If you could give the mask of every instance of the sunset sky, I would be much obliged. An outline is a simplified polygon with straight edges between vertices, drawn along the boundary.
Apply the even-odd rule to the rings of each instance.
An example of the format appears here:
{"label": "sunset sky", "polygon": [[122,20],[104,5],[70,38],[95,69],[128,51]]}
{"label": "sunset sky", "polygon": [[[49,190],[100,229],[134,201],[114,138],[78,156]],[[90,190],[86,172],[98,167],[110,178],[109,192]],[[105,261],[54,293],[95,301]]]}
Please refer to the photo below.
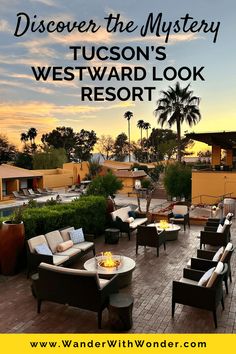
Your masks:
{"label": "sunset sky", "polygon": [[[235,14],[236,10],[235,0],[198,0],[165,1],[151,0],[140,1],[136,0],[117,1],[113,0],[0,0],[0,91],[1,95],[0,106],[0,133],[8,136],[11,142],[20,145],[20,133],[31,127],[37,128],[39,136],[58,126],[71,126],[76,132],[83,128],[89,130],[94,129],[98,136],[110,134],[114,137],[121,132],[127,133],[127,123],[123,117],[126,111],[132,111],[134,116],[131,122],[131,138],[137,140],[140,133],[136,126],[139,119],[149,122],[152,127],[159,127],[153,114],[161,90],[166,90],[169,85],[173,86],[177,80],[169,81],[165,80],[153,82],[151,75],[152,67],[156,67],[161,76],[164,69],[170,66],[178,69],[182,67],[197,68],[204,66],[203,74],[206,81],[197,80],[179,81],[183,87],[190,83],[195,95],[201,98],[200,108],[202,116],[201,122],[192,129],[183,124],[182,132],[188,130],[197,132],[229,130],[236,130],[235,118],[236,94],[236,70],[235,66],[236,50],[235,40],[236,30]],[[140,66],[146,68],[147,76],[143,81],[126,81],[120,82],[113,79],[107,82],[107,75],[102,82],[91,80],[86,72],[82,81],[77,77],[72,81],[53,81],[51,76],[46,82],[35,80],[31,67],[44,66],[107,66],[109,70],[114,65],[119,73],[123,65],[131,67]],[[87,62],[80,57],[74,62],[70,46],[85,46],[89,49],[93,46],[118,46],[122,49],[126,46],[154,47],[165,46],[166,59],[161,61],[155,59],[152,52],[149,60],[113,60],[100,61],[96,58]],[[187,14],[200,22],[204,19],[208,24],[220,22],[217,40],[213,43],[214,33],[171,32],[168,43],[165,43],[165,35],[158,36],[148,33],[144,38],[140,34],[140,28],[146,21],[150,12],[156,16],[162,12],[163,21],[174,22]],[[50,21],[77,22],[93,20],[101,28],[95,33],[79,33],[78,31],[58,33],[33,33],[29,30],[23,35],[19,37],[14,36],[19,12],[27,13],[31,20],[37,14],[37,25],[42,19],[46,23]],[[133,87],[156,87],[150,103],[144,95],[144,101],[119,101],[81,102],[81,86],[94,88],[96,86]],[[116,13],[121,15],[120,19],[125,23],[133,20],[138,29],[131,33],[107,33],[105,17]]]}

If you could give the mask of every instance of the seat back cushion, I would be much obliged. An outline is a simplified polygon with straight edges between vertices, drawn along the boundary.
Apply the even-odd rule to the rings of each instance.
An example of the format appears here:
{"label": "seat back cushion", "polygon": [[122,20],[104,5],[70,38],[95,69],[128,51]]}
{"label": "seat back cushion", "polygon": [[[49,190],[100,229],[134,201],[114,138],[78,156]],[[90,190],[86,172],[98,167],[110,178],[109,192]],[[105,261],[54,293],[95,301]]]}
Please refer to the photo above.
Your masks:
{"label": "seat back cushion", "polygon": [[172,211],[174,215],[184,215],[188,213],[188,207],[185,205],[174,205],[173,209]]}
{"label": "seat back cushion", "polygon": [[199,286],[206,286],[213,273],[215,269],[215,267],[214,267],[212,268],[211,268],[203,274],[203,275],[200,279],[198,283]]}
{"label": "seat back cushion", "polygon": [[219,251],[217,251],[212,259],[214,261],[218,262],[223,254],[224,250],[224,249],[223,245],[222,247],[217,250]]}
{"label": "seat back cushion", "polygon": [[121,221],[126,221],[128,217],[129,217],[128,212],[131,211],[131,207],[129,206],[125,207],[119,209],[112,212],[111,211],[112,220],[114,221],[116,220],[116,216],[120,217],[123,220]]}
{"label": "seat back cushion", "polygon": [[35,247],[39,245],[44,244],[48,245],[47,242],[47,241],[44,235],[40,235],[35,237],[34,237],[28,240],[28,245],[31,253],[35,253]]}
{"label": "seat back cushion", "polygon": [[57,248],[58,244],[63,243],[63,239],[59,231],[57,230],[50,232],[46,234],[45,235],[47,241],[50,248],[53,254],[57,252]]}
{"label": "seat back cushion", "polygon": [[229,252],[233,250],[233,246],[231,242],[229,242],[226,246],[224,251],[221,256],[220,261],[223,262],[225,261],[226,257],[227,257]]}
{"label": "seat back cushion", "polygon": [[222,262],[218,262],[218,263],[211,276],[206,285],[207,288],[208,286],[208,288],[213,286],[219,274],[223,271],[224,265]]}
{"label": "seat back cushion", "polygon": [[61,230],[60,229],[60,233],[64,241],[72,240],[71,239],[69,233],[69,232],[74,230],[74,227],[68,227],[68,228]]}

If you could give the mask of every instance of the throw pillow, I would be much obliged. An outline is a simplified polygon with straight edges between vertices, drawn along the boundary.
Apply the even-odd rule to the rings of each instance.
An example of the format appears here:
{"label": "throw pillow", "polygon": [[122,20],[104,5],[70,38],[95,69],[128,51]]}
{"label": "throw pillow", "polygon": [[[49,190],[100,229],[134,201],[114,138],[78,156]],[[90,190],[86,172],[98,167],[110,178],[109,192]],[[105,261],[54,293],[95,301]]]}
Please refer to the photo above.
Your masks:
{"label": "throw pillow", "polygon": [[174,218],[178,219],[183,218],[185,217],[181,214],[173,214]]}
{"label": "throw pillow", "polygon": [[116,222],[122,223],[124,221],[118,216],[116,216]]}
{"label": "throw pillow", "polygon": [[214,261],[218,262],[220,259],[224,251],[224,247],[222,247],[217,250],[219,251],[217,251],[212,259]]}
{"label": "throw pillow", "polygon": [[61,252],[65,251],[73,246],[73,241],[71,240],[67,240],[69,241],[66,241],[57,245],[57,252]]}
{"label": "throw pillow", "polygon": [[217,233],[222,233],[224,230],[223,226],[220,224],[219,224],[217,229]]}
{"label": "throw pillow", "polygon": [[132,211],[128,211],[128,215],[129,217],[133,217],[135,220],[136,216],[136,215],[135,211],[131,210]]}
{"label": "throw pillow", "polygon": [[38,254],[47,255],[53,255],[47,244],[44,243],[36,246],[35,245],[35,249]]}
{"label": "throw pillow", "polygon": [[69,232],[71,240],[73,241],[73,244],[77,244],[85,241],[84,234],[82,228],[74,230],[73,230]]}
{"label": "throw pillow", "polygon": [[215,267],[213,267],[203,274],[203,275],[200,279],[198,283],[199,286],[206,286],[206,285],[208,282],[211,276],[215,269]]}
{"label": "throw pillow", "polygon": [[225,248],[225,249],[222,255],[221,256],[220,261],[224,263],[226,258],[227,257],[229,252],[231,251],[233,247],[232,243],[229,242]]}

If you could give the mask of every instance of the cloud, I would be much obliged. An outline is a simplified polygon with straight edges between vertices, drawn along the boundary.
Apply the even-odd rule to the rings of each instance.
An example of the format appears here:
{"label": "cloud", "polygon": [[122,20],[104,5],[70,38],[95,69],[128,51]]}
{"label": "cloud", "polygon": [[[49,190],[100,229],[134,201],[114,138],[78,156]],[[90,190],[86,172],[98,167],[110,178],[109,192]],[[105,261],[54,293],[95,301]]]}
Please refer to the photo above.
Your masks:
{"label": "cloud", "polygon": [[57,6],[56,1],[52,0],[29,0],[34,3],[37,2],[38,2],[51,7],[55,7]]}
{"label": "cloud", "polygon": [[11,32],[11,27],[8,21],[3,19],[1,19],[0,22],[0,32],[7,32],[5,33]]}

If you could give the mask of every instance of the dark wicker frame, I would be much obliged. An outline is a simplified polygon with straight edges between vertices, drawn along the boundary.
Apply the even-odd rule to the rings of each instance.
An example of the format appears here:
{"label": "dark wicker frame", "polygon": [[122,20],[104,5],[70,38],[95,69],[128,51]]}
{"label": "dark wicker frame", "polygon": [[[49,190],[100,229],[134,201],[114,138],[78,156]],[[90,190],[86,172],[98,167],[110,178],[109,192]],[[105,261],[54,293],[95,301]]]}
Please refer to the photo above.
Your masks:
{"label": "dark wicker frame", "polygon": [[159,248],[163,243],[164,249],[165,251],[166,249],[166,244],[165,233],[164,229],[159,235],[155,226],[144,226],[140,225],[142,226],[138,226],[137,230],[136,239],[136,255],[138,252],[138,247],[141,246],[156,247],[157,257],[159,256]]}

